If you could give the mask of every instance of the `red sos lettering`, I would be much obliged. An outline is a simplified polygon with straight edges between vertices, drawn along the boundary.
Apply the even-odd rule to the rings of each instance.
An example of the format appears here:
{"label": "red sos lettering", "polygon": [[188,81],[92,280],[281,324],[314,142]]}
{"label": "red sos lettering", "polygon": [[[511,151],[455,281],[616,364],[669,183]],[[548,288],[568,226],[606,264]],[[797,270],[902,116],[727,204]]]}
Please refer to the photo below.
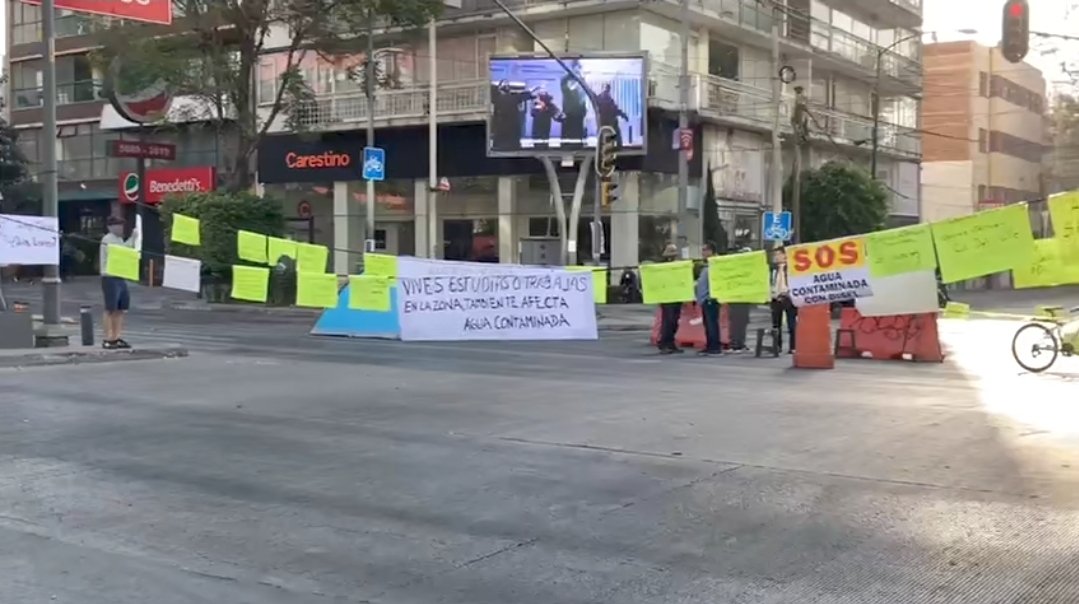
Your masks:
{"label": "red sos lettering", "polygon": [[855,241],[846,241],[838,246],[828,245],[823,245],[813,249],[802,248],[795,251],[793,255],[793,266],[796,272],[805,272],[811,269],[829,270],[838,266],[848,266],[857,264],[860,256],[859,244]]}

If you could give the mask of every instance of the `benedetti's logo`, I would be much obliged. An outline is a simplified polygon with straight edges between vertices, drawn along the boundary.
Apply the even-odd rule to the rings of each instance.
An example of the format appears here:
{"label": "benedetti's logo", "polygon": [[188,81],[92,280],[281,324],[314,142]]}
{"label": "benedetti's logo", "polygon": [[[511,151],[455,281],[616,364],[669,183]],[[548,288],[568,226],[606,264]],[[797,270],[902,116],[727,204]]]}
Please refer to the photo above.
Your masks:
{"label": "benedetti's logo", "polygon": [[352,158],[349,154],[332,151],[328,151],[318,154],[299,154],[295,152],[290,152],[286,154],[285,159],[286,166],[291,169],[341,168],[350,166],[352,162]]}

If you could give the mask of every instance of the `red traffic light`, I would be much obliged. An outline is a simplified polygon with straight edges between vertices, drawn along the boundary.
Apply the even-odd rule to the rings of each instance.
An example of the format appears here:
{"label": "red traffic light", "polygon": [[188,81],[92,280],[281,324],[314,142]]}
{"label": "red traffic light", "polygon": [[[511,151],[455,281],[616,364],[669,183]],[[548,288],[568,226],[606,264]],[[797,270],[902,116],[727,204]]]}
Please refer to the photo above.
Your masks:
{"label": "red traffic light", "polygon": [[1015,18],[1022,18],[1025,14],[1026,10],[1026,6],[1021,2],[1016,2],[1011,4],[1008,10],[1011,16]]}

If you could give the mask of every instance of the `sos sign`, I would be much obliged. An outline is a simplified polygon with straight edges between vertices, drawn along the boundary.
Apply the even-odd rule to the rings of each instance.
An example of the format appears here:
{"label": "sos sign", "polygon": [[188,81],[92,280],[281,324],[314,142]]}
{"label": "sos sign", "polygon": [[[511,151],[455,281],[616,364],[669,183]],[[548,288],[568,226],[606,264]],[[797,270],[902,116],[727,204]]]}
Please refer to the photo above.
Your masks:
{"label": "sos sign", "polygon": [[789,248],[790,262],[789,269],[792,274],[806,274],[839,271],[855,268],[860,268],[865,265],[864,242],[860,237],[850,239],[840,239]]}

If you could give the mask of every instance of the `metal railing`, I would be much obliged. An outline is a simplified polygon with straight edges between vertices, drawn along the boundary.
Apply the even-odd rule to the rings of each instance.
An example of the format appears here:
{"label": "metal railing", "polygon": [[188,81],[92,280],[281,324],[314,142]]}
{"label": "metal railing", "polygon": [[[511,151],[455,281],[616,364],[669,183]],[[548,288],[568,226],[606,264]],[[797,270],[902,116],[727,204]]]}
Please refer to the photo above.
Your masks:
{"label": "metal railing", "polygon": [[[343,93],[317,95],[313,103],[300,109],[299,123],[310,128],[322,128],[345,124],[352,125],[366,121],[368,116],[368,103],[364,91],[349,91]],[[439,82],[437,106],[439,119],[458,118],[474,119],[487,113],[490,82],[485,80],[470,80],[461,82]],[[374,99],[374,116],[376,120],[404,120],[425,118],[428,114],[428,85],[419,85],[404,89],[394,90],[379,90]]]}
{"label": "metal railing", "polygon": [[[104,99],[102,83],[96,80],[84,80],[73,82],[62,82],[57,84],[57,102],[61,105],[89,102],[97,102]],[[43,87],[13,90],[13,99],[12,108],[18,110],[39,107],[43,105]]]}
{"label": "metal railing", "polygon": [[[773,102],[770,90],[714,75],[695,73],[690,76],[690,107],[708,118],[723,119],[763,129],[771,128],[773,121]],[[367,101],[363,91],[350,91],[342,93],[319,95],[311,105],[300,110],[299,122],[306,128],[314,130],[342,127],[357,128],[367,120]],[[487,114],[490,82],[482,80],[439,83],[438,108],[439,121],[480,119]],[[375,118],[382,126],[386,121],[417,122],[428,116],[427,85],[420,85],[406,89],[378,91],[374,102]],[[814,104],[813,110],[824,131],[818,133],[845,143],[871,140],[872,122],[870,117],[856,116]],[[650,104],[674,108],[678,102],[678,68],[654,61],[650,66],[648,93]],[[921,138],[909,129],[882,121],[879,130],[880,148],[918,157],[921,152]],[[784,133],[789,131],[789,110],[793,102],[793,95],[788,95],[781,107],[781,122]]]}

